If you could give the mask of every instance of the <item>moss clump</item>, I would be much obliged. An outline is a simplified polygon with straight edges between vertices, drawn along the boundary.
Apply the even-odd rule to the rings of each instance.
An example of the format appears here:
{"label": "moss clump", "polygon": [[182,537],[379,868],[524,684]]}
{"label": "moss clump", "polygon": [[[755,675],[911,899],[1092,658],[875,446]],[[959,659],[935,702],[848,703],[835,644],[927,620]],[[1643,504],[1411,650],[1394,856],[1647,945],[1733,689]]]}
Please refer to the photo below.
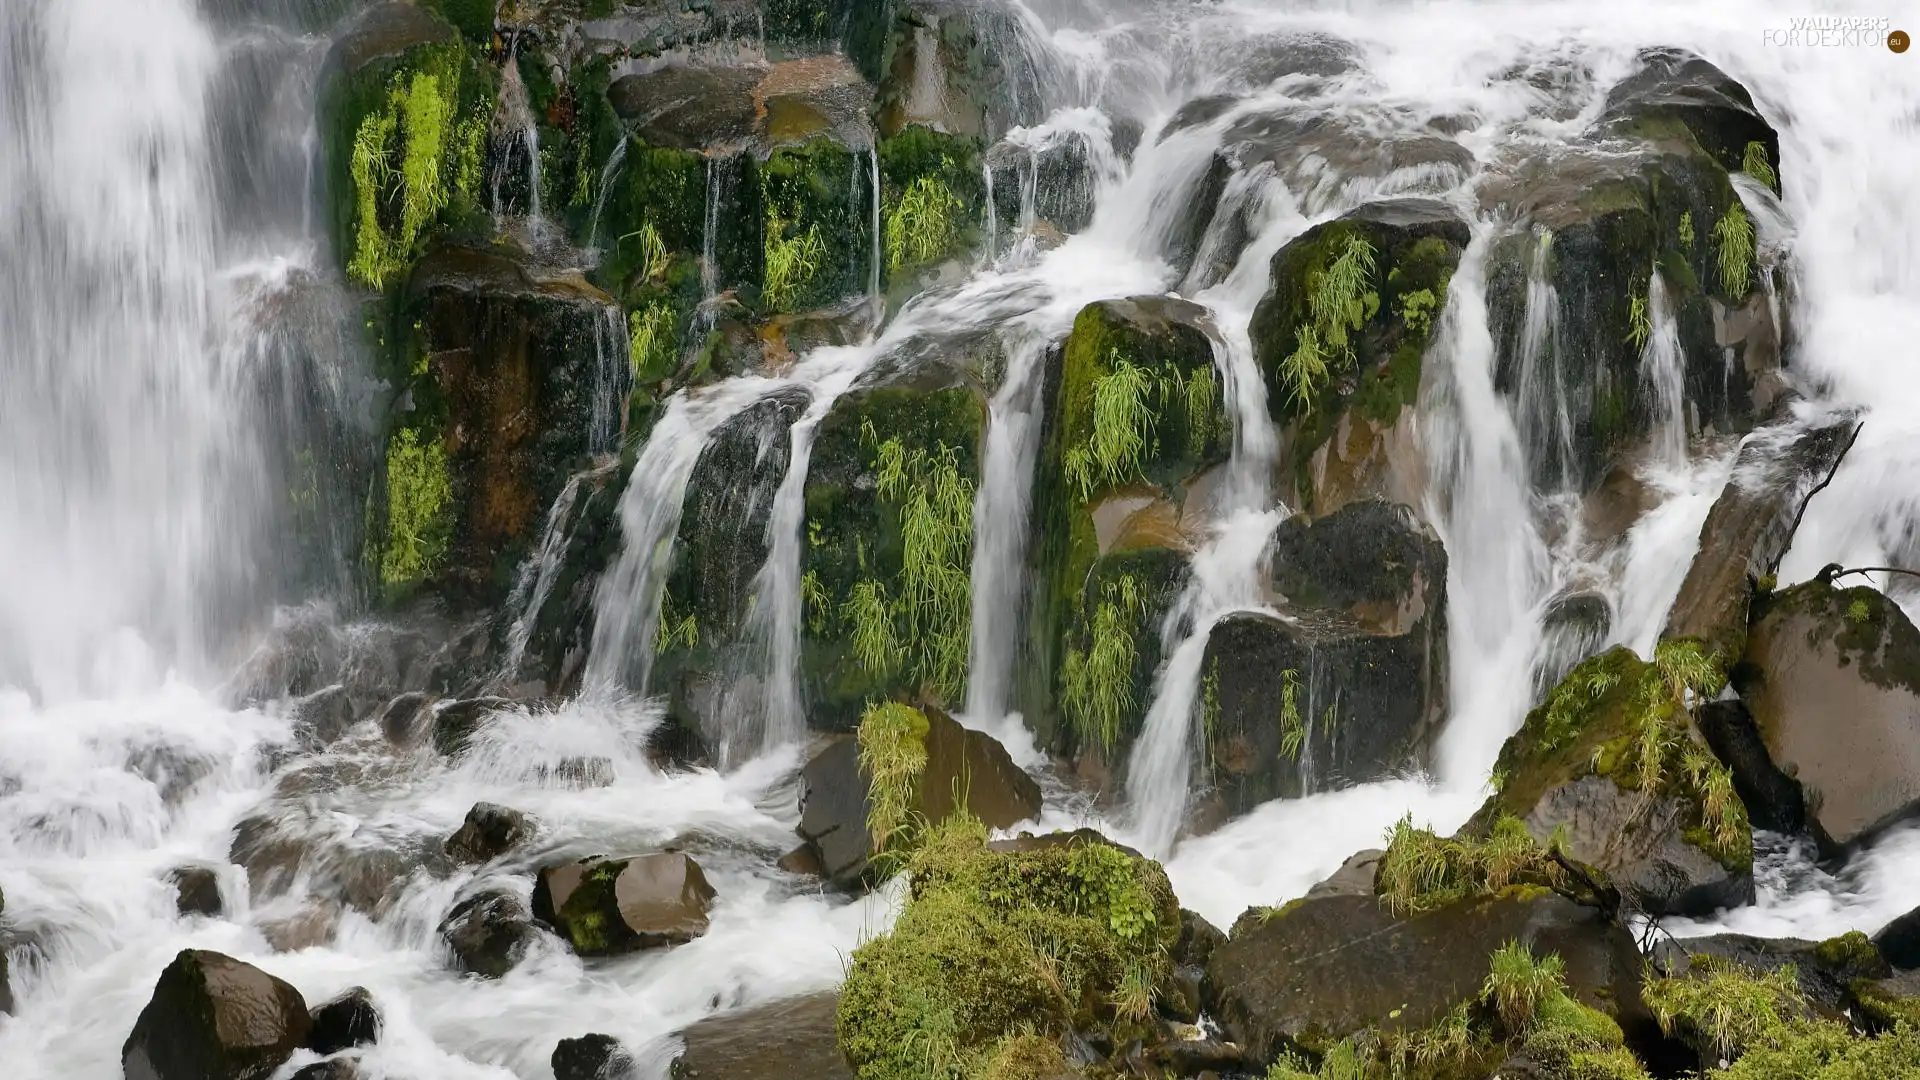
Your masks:
{"label": "moss clump", "polygon": [[1815,954],[1822,964],[1834,969],[1851,970],[1870,970],[1878,966],[1882,960],[1880,952],[1867,935],[1856,930],[1822,941],[1816,946]]}
{"label": "moss clump", "polygon": [[487,43],[494,33],[496,0],[428,0],[428,5],[439,12],[471,41],[482,44]]}
{"label": "moss clump", "polygon": [[1712,231],[1717,247],[1717,268],[1722,288],[1726,296],[1736,301],[1744,299],[1752,289],[1755,248],[1755,229],[1743,206],[1736,200],[1730,203]]}
{"label": "moss clump", "polygon": [[1387,908],[1402,914],[1436,910],[1474,896],[1491,895],[1516,885],[1564,889],[1567,885],[1565,870],[1552,858],[1552,845],[1545,847],[1536,842],[1521,820],[1508,816],[1499,817],[1486,840],[1441,837],[1428,830],[1414,827],[1410,814],[1399,821],[1388,834],[1388,845],[1377,872],[1376,889]]}
{"label": "moss clump", "polygon": [[1066,717],[1084,745],[1112,749],[1119,737],[1123,721],[1134,708],[1133,682],[1138,656],[1134,635],[1145,606],[1142,593],[1133,576],[1124,574],[1106,583],[1090,623],[1090,646],[1084,650],[1077,645],[1070,647],[1063,664],[1064,708]]}
{"label": "moss clump", "polygon": [[886,211],[884,235],[888,271],[894,274],[936,262],[948,256],[955,248],[962,233],[961,215],[965,207],[937,174],[918,177]]}
{"label": "moss clump", "polygon": [[381,582],[390,587],[420,582],[439,569],[448,553],[452,528],[452,498],[446,453],[439,441],[411,427],[396,432],[389,442],[387,452],[387,519],[386,542],[380,563]]}
{"label": "moss clump", "polygon": [[1806,1014],[1806,1004],[1798,986],[1796,968],[1791,964],[1769,973],[1759,972],[1717,957],[1702,955],[1693,957],[1686,972],[1671,978],[1647,977],[1641,995],[1666,1033],[1686,1040],[1700,1051],[1705,1062],[1730,1061],[1755,1046],[1779,1044],[1790,1021]]}
{"label": "moss clump", "polygon": [[861,771],[869,778],[867,826],[874,854],[885,852],[908,832],[916,800],[918,783],[927,763],[926,737],[930,726],[925,715],[911,706],[891,701],[869,708],[857,729]]}
{"label": "moss clump", "polygon": [[477,192],[480,171],[477,132],[484,132],[484,115],[475,108],[465,119],[459,119],[464,53],[457,49],[432,49],[419,69],[397,72],[390,81],[385,102],[362,116],[352,138],[348,171],[353,191],[352,250],[347,269],[354,278],[376,289],[384,287],[410,263],[417,244],[457,193],[470,201]]}
{"label": "moss clump", "polygon": [[1729,1067],[1708,1074],[1719,1080],[1874,1080],[1920,1075],[1920,1027],[1904,1024],[1875,1038],[1858,1038],[1843,1025],[1835,1022],[1801,1021],[1789,1025],[1765,1045],[1756,1046]]}
{"label": "moss clump", "polygon": [[1071,1031],[1109,1030],[1119,1041],[1142,1032],[1123,1018],[1115,1000],[1134,996],[1127,987],[1160,986],[1171,974],[1169,955],[1179,933],[1178,905],[1159,865],[1099,842],[1048,845],[1021,852],[995,852],[986,846],[986,830],[975,820],[958,816],[937,827],[911,859],[909,901],[892,931],[856,949],[842,992],[837,1023],[841,1049],[859,1080],[917,1080],[1022,1075],[1005,1071],[1044,1053],[1034,1040],[1056,1040]]}
{"label": "moss clump", "polygon": [[880,142],[877,154],[882,187],[884,267],[889,282],[909,286],[922,270],[965,253],[979,240],[980,208],[985,204],[978,140],[949,135],[916,124]]}

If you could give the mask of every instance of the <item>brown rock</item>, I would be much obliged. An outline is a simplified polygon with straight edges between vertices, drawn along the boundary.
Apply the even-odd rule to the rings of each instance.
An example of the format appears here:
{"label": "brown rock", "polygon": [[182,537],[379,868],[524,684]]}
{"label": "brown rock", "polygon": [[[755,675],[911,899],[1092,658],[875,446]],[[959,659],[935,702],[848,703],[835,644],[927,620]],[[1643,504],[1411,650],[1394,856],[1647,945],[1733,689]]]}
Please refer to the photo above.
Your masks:
{"label": "brown rock", "polygon": [[708,928],[708,915],[715,893],[697,862],[682,853],[670,852],[623,858],[593,858],[540,870],[531,905],[535,917],[555,927],[582,956],[607,955],[685,943],[703,935]]}
{"label": "brown rock", "polygon": [[183,949],[161,974],[152,998],[140,1015],[121,1052],[126,1080],[264,1080],[304,1044],[312,1024],[305,1002],[292,986],[250,965],[215,952]]}

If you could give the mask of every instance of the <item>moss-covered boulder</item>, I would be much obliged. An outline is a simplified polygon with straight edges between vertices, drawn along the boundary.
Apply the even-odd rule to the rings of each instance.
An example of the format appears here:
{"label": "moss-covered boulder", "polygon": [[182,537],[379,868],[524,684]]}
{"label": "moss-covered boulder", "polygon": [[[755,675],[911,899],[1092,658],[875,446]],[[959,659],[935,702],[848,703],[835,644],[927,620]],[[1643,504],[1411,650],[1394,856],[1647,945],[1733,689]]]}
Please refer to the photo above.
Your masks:
{"label": "moss-covered boulder", "polygon": [[1860,424],[1852,414],[1845,414],[1808,427],[1761,431],[1744,442],[1735,461],[1735,475],[1712,507],[1702,527],[1698,550],[1671,608],[1665,632],[1670,637],[1699,639],[1729,658],[1742,653],[1750,616],[1750,601],[1757,583],[1772,576],[1790,545],[1808,500],[1828,483],[1858,435]]}
{"label": "moss-covered boulder", "polygon": [[960,810],[991,828],[1004,829],[1039,816],[1043,799],[1038,784],[1015,764],[1002,745],[986,733],[966,729],[941,711],[888,703],[869,710],[858,737],[839,736],[811,759],[801,772],[801,819],[798,830],[822,877],[848,886],[872,875],[874,857],[918,820],[935,826]]}
{"label": "moss-covered boulder", "polygon": [[816,429],[807,479],[802,592],[803,605],[802,672],[812,728],[847,732],[856,725],[867,703],[902,692],[957,706],[964,693],[970,642],[974,503],[979,480],[986,411],[983,394],[960,373],[936,371],[922,379],[858,390],[841,398]]}
{"label": "moss-covered boulder", "polygon": [[1170,955],[1180,935],[1179,906],[1160,866],[1101,842],[1059,843],[1021,852],[992,851],[979,824],[957,821],[937,831],[911,861],[909,899],[892,931],[856,949],[841,994],[837,1023],[841,1049],[860,1080],[913,1080],[940,1072],[967,1077],[1035,1074],[994,1072],[995,1059],[1052,1051],[1053,1075],[1066,1071],[1058,1041],[1073,1032],[1096,1032],[1111,1046],[1152,1031],[1154,993],[1171,977]]}
{"label": "moss-covered boulder", "polygon": [[839,994],[827,991],[705,1018],[678,1033],[684,1047],[669,1069],[674,1080],[721,1078],[725,1080],[851,1080],[852,1074],[838,1047],[836,1024]]}
{"label": "moss-covered boulder", "polygon": [[1773,766],[1797,781],[1804,793],[1808,825],[1829,852],[1859,845],[1920,809],[1920,634],[1896,603],[1872,587],[1839,588],[1818,579],[1768,596],[1752,626],[1735,684],[1753,717]]}
{"label": "moss-covered boulder", "polygon": [[1750,970],[1769,973],[1790,971],[1804,1001],[1824,1018],[1841,1020],[1854,1003],[1853,985],[1858,981],[1889,978],[1893,970],[1867,935],[1856,931],[1822,941],[1787,938],[1763,938],[1738,934],[1721,934],[1661,942],[1653,951],[1653,964],[1667,975],[1685,975],[1694,965],[1695,958],[1708,958]]}
{"label": "moss-covered boulder", "polygon": [[259,1080],[275,1071],[305,1043],[313,1022],[303,998],[293,986],[251,965],[215,952],[183,949],[161,973],[151,1000],[143,1009],[121,1051],[126,1080]]}
{"label": "moss-covered boulder", "polygon": [[1363,501],[1316,520],[1293,517],[1276,530],[1272,548],[1273,588],[1285,617],[1249,613],[1230,616],[1214,627],[1203,662],[1201,700],[1209,776],[1223,809],[1238,815],[1272,798],[1297,796],[1388,776],[1423,766],[1447,702],[1445,589],[1446,555],[1438,540],[1406,507]]}
{"label": "moss-covered boulder", "polygon": [[1308,230],[1274,254],[1270,289],[1255,311],[1249,328],[1256,355],[1269,387],[1268,403],[1275,422],[1285,425],[1283,465],[1294,489],[1290,506],[1325,515],[1354,499],[1381,498],[1420,506],[1426,469],[1407,428],[1422,382],[1422,358],[1443,311],[1451,275],[1468,240],[1467,227],[1449,207],[1421,200],[1396,200],[1368,204],[1343,217]]}
{"label": "moss-covered boulder", "polygon": [[1526,719],[1520,731],[1503,746],[1494,774],[1495,793],[1462,830],[1466,836],[1485,836],[1503,814],[1522,819],[1537,839],[1553,838],[1569,856],[1604,871],[1640,908],[1651,914],[1702,914],[1753,900],[1751,829],[1729,771],[1710,750],[1693,724],[1689,703],[1713,698],[1727,683],[1721,661],[1692,640],[1661,641],[1651,663],[1621,646],[1579,664]]}
{"label": "moss-covered boulder", "polygon": [[532,901],[533,915],[557,930],[580,956],[613,955],[643,949],[682,944],[705,934],[714,893],[699,864],[683,853],[667,852],[625,858],[599,857],[542,869],[537,876]]}
{"label": "moss-covered boulder", "polygon": [[537,540],[549,507],[590,454],[614,451],[624,429],[626,389],[631,378],[613,299],[576,277],[549,277],[507,253],[449,247],[423,259],[411,275],[392,377],[403,391],[373,503],[378,526],[370,539],[369,567],[389,597],[424,586],[456,603],[492,607],[504,597],[524,556]]}
{"label": "moss-covered boulder", "polygon": [[970,257],[981,243],[986,217],[982,175],[982,145],[979,139],[943,132],[917,123],[880,139],[877,150],[882,195],[880,249],[882,274],[889,303],[897,306],[939,274],[953,275],[959,261]]}
{"label": "moss-covered boulder", "polygon": [[1333,895],[1295,901],[1273,911],[1249,911],[1210,956],[1203,990],[1208,1010],[1253,1062],[1317,1061],[1351,1051],[1351,1038],[1364,1033],[1386,1050],[1422,1062],[1424,1077],[1485,1076],[1505,1052],[1474,1028],[1488,1026],[1480,1012],[1492,1003],[1497,954],[1510,951],[1503,963],[1554,957],[1561,984],[1539,997],[1565,996],[1572,1015],[1601,1014],[1587,1023],[1612,1032],[1604,1041],[1619,1047],[1623,1028],[1637,1036],[1651,1025],[1637,994],[1641,960],[1630,933],[1600,913],[1542,889],[1513,888],[1498,895],[1475,897],[1425,913],[1396,916],[1374,896]]}
{"label": "moss-covered boulder", "polygon": [[493,109],[495,73],[471,44],[423,8],[391,2],[369,9],[331,51],[322,83],[319,117],[328,215],[335,246],[351,279],[376,290],[398,285],[433,233],[479,219],[482,206],[488,126]]}
{"label": "moss-covered boulder", "polygon": [[[1080,311],[1064,346],[1053,356],[1033,499],[1034,616],[1030,618],[1021,706],[1052,740],[1070,746],[1113,748],[1135,733],[1150,703],[1149,686],[1132,677],[1155,658],[1145,655],[1175,570],[1167,554],[1189,551],[1209,512],[1208,494],[1230,449],[1230,434],[1214,359],[1214,333],[1203,308],[1172,297],[1141,297],[1097,302]],[[1123,630],[1135,648],[1117,648]]]}

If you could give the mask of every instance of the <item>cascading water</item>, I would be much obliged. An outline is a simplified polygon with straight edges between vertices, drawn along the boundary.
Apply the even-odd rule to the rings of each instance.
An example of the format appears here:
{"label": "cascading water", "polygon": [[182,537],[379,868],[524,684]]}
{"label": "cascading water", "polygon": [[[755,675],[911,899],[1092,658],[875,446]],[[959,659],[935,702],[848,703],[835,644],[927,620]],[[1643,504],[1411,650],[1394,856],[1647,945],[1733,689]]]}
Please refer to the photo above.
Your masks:
{"label": "cascading water", "polygon": [[1656,272],[1651,276],[1646,304],[1648,311],[1648,332],[1641,359],[1642,376],[1650,388],[1655,420],[1652,459],[1659,466],[1674,468],[1684,464],[1687,456],[1687,429],[1684,378],[1685,357],[1681,345],[1677,323],[1662,275]]}
{"label": "cascading water", "polygon": [[[1597,26],[1582,5],[1361,4],[1296,11],[1249,3],[1160,11],[1138,4],[1033,1],[1006,16],[1019,123],[1101,129],[1092,153],[1112,153],[1111,121],[1148,133],[1139,150],[1096,167],[1091,224],[1049,251],[1036,244],[912,302],[867,344],[813,351],[777,377],[738,375],[664,400],[621,497],[619,555],[600,581],[582,699],[496,717],[460,762],[396,752],[363,730],[317,756],[293,750],[299,719],[285,701],[230,709],[193,687],[218,685],[286,581],[274,541],[305,490],[280,475],[282,423],[255,413],[261,387],[329,386],[339,373],[261,373],[304,352],[257,340],[286,333],[287,310],[346,313],[348,303],[303,302],[323,249],[284,180],[216,181],[258,147],[235,135],[264,99],[309,101],[327,40],[219,24],[229,6],[121,0],[25,0],[0,13],[0,228],[12,257],[0,272],[0,374],[0,870],[19,1016],[0,1019],[0,1058],[13,1076],[105,1080],[158,972],[179,948],[214,948],[261,964],[317,1001],[359,983],[383,1004],[386,1031],[361,1064],[373,1077],[544,1078],[555,1041],[601,1030],[638,1049],[647,1076],[665,1076],[671,1033],[716,1011],[834,987],[848,951],[892,918],[886,892],[851,904],[799,886],[766,864],[792,840],[790,779],[805,715],[794,671],[809,443],[825,412],[866,373],[941,335],[1001,333],[1008,368],[993,397],[975,518],[969,721],[1007,722],[1047,356],[1087,301],[1188,287],[1211,315],[1233,437],[1228,489],[1163,636],[1165,661],[1127,776],[1132,813],[1107,831],[1167,858],[1182,904],[1225,926],[1247,906],[1299,895],[1403,813],[1450,828],[1478,806],[1491,759],[1528,705],[1549,598],[1591,585],[1614,613],[1607,640],[1650,647],[1730,465],[1730,447],[1687,443],[1677,354],[1656,353],[1666,281],[1650,287],[1647,367],[1659,439],[1643,464],[1651,508],[1606,552],[1548,542],[1546,517],[1566,478],[1539,480],[1540,453],[1572,456],[1563,314],[1543,272],[1528,295],[1519,389],[1503,393],[1489,311],[1488,251],[1513,225],[1472,198],[1471,182],[1511,141],[1562,139],[1597,114],[1606,89],[1646,44],[1695,47],[1748,84],[1780,129],[1784,198],[1738,176],[1770,302],[1786,310],[1809,391],[1869,410],[1864,432],[1833,483],[1812,503],[1779,579],[1804,580],[1826,563],[1914,565],[1920,549],[1920,387],[1899,358],[1920,332],[1920,223],[1904,209],[1920,178],[1912,63],[1886,52],[1777,48],[1760,31],[1798,13],[1721,0],[1679,9],[1645,4]],[[1447,548],[1451,706],[1432,781],[1412,777],[1271,802],[1205,836],[1184,838],[1202,661],[1214,621],[1262,606],[1279,451],[1247,326],[1274,252],[1312,223],[1394,189],[1449,193],[1475,229],[1429,351],[1416,429],[1432,469],[1428,515]],[[796,387],[812,396],[772,511],[754,613],[765,699],[722,771],[658,772],[641,748],[661,718],[643,706],[663,592],[694,467],[721,427],[760,400]],[[547,945],[504,980],[463,979],[448,969],[436,924],[456,898],[488,884],[522,892],[531,865],[670,843],[695,846],[719,894],[707,936],[675,949],[591,964]],[[1255,111],[1310,102],[1328,116],[1455,141],[1473,161],[1366,172],[1347,159],[1234,163],[1213,228],[1187,253],[1181,213],[1214,169],[1229,129]],[[1761,904],[1681,931],[1725,928],[1811,937],[1876,926],[1910,906],[1920,833],[1909,829],[1827,876],[1784,854],[1763,858]],[[488,869],[400,873],[482,799],[516,805],[544,823],[533,849]],[[257,899],[228,859],[236,821],[269,818],[301,856],[297,885]],[[1354,43],[1335,73],[1259,74],[1236,46],[1307,31]],[[337,911],[326,943],[283,953],[270,946],[357,866],[384,889],[377,902]],[[539,610],[583,482],[576,477],[548,513],[513,615]],[[179,917],[165,874],[183,862],[222,866],[226,916]],[[282,49],[277,93],[225,81],[243,38]],[[709,172],[702,288],[720,294],[714,248],[727,177]],[[1510,74],[1570,54],[1586,74],[1560,84]],[[1190,100],[1228,91],[1254,103],[1171,121]],[[532,173],[540,164],[529,112],[508,125]],[[593,406],[600,453],[619,390]],[[603,352],[623,361],[624,325],[603,327]],[[1771,270],[1790,249],[1796,276],[1775,292]],[[356,415],[328,436],[349,443],[372,426]],[[1052,805],[1043,824],[1085,824],[1079,810]],[[601,195],[621,164],[624,142],[601,170]],[[1920,592],[1894,593],[1920,615]]]}

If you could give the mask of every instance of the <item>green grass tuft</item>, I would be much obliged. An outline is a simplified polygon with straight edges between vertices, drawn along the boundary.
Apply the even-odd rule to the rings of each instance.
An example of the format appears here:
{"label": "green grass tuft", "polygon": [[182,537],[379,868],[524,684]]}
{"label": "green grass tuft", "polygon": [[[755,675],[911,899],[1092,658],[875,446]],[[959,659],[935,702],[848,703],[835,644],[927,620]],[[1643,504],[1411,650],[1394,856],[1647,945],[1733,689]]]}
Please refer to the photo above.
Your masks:
{"label": "green grass tuft", "polygon": [[776,211],[770,211],[766,224],[764,252],[765,264],[762,298],[766,309],[772,311],[788,310],[802,298],[824,264],[827,249],[817,224],[800,231]]}
{"label": "green grass tuft", "polygon": [[1490,971],[1482,991],[1482,998],[1510,1030],[1519,1031],[1530,1025],[1543,1002],[1564,989],[1564,962],[1555,954],[1537,960],[1528,949],[1517,942],[1509,942],[1490,956]]}
{"label": "green grass tuft", "polygon": [[1752,288],[1756,239],[1754,227],[1740,202],[1736,198],[1729,206],[1727,212],[1714,227],[1713,234],[1718,246],[1718,270],[1722,285],[1729,297],[1736,300],[1744,299]]}
{"label": "green grass tuft", "polygon": [[898,702],[886,702],[869,707],[862,718],[857,732],[861,769],[869,779],[867,827],[874,855],[887,851],[908,837],[917,800],[917,786],[928,761],[925,743],[929,721],[919,710]]}
{"label": "green grass tuft", "polygon": [[1678,237],[1681,248],[1685,253],[1691,254],[1696,242],[1696,237],[1691,212],[1687,211],[1682,213],[1678,226]]}
{"label": "green grass tuft", "polygon": [[1428,830],[1414,827],[1410,813],[1391,828],[1377,878],[1377,889],[1385,906],[1400,915],[1434,910],[1474,896],[1491,895],[1513,885],[1534,885],[1551,888],[1563,884],[1564,871],[1549,855],[1557,840],[1544,847],[1533,838],[1523,821],[1506,814],[1497,819],[1488,838],[1482,841],[1441,837]]}
{"label": "green grass tuft", "polygon": [[1778,178],[1771,164],[1767,150],[1764,144],[1758,141],[1749,141],[1744,150],[1742,171],[1777,193],[1779,189]]}
{"label": "green grass tuft", "polygon": [[381,563],[381,580],[389,586],[419,581],[440,569],[450,547],[452,496],[445,451],[441,442],[411,428],[403,428],[389,440],[387,455],[388,536]]}
{"label": "green grass tuft", "polygon": [[1090,625],[1091,645],[1086,650],[1071,647],[1064,661],[1065,713],[1083,745],[1112,749],[1118,740],[1123,722],[1134,706],[1133,684],[1137,653],[1135,637],[1138,621],[1144,611],[1144,599],[1132,575],[1122,575],[1105,583]]}
{"label": "green grass tuft", "polygon": [[1687,972],[1669,978],[1647,977],[1641,994],[1665,1033],[1691,1041],[1712,1060],[1731,1061],[1754,1046],[1777,1043],[1790,1021],[1804,1014],[1806,1008],[1792,964],[1766,974],[1712,956],[1695,956]]}
{"label": "green grass tuft", "polygon": [[637,382],[651,382],[665,377],[672,372],[677,348],[676,318],[672,306],[663,302],[653,302],[640,309],[629,313],[629,356],[632,370]]}
{"label": "green grass tuft", "polygon": [[1643,349],[1650,338],[1652,330],[1648,295],[1636,293],[1630,297],[1628,340],[1638,349]]}
{"label": "green grass tuft", "polygon": [[887,214],[883,231],[888,267],[891,272],[936,261],[948,255],[957,242],[961,231],[960,216],[966,207],[942,179],[932,174],[915,179]]}

